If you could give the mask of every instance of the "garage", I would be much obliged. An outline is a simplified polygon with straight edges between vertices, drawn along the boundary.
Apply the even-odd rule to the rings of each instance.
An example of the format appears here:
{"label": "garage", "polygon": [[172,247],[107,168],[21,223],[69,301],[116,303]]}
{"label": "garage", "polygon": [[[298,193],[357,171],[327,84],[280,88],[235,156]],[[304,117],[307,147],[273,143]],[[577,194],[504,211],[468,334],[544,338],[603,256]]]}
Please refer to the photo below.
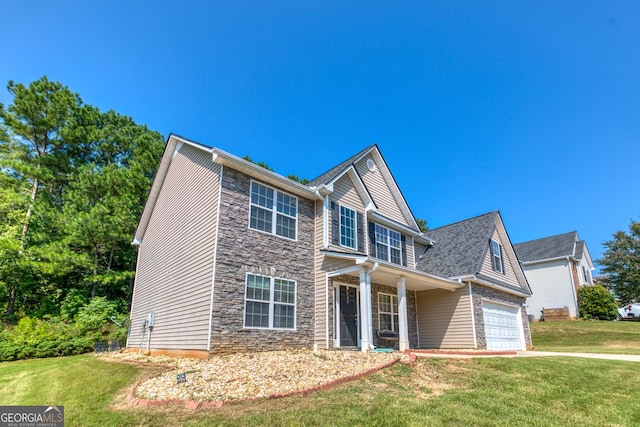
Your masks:
{"label": "garage", "polygon": [[519,318],[519,308],[486,302],[482,302],[486,345],[488,350],[523,350],[521,335],[521,322]]}

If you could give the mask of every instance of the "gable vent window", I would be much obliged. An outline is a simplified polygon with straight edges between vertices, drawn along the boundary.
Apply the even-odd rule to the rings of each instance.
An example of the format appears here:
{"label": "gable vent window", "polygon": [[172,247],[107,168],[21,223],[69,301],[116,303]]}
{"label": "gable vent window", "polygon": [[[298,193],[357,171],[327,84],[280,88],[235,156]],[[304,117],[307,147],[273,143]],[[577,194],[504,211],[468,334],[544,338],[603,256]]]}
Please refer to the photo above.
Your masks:
{"label": "gable vent window", "polygon": [[504,266],[503,259],[502,246],[494,240],[490,240],[490,245],[492,266],[493,270],[499,273],[504,274]]}
{"label": "gable vent window", "polygon": [[273,234],[290,239],[296,240],[297,218],[297,198],[261,184],[251,181],[251,188],[250,213],[249,228]]}

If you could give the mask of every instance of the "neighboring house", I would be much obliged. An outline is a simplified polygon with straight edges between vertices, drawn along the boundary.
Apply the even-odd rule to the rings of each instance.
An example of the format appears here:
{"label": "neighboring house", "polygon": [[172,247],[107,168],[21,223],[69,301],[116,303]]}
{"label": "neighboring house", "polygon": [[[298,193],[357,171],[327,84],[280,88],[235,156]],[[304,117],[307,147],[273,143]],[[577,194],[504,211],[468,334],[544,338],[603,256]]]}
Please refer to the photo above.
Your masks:
{"label": "neighboring house", "polygon": [[581,286],[593,284],[592,271],[595,269],[585,241],[581,241],[576,231],[520,243],[513,245],[533,293],[527,300],[527,310],[530,316],[534,316],[536,320],[540,320],[543,309],[557,309],[567,307],[571,318],[578,317],[578,303],[577,296],[578,290]]}
{"label": "neighboring house", "polygon": [[372,145],[307,184],[301,184],[228,153],[171,134],[169,138],[134,239],[139,248],[131,314],[131,327],[127,346],[162,353],[206,356],[211,353],[307,348],[357,348],[366,351],[378,346],[400,348],[458,348],[527,349],[531,342],[524,303],[530,291],[498,212],[493,212],[422,234],[377,145]]}

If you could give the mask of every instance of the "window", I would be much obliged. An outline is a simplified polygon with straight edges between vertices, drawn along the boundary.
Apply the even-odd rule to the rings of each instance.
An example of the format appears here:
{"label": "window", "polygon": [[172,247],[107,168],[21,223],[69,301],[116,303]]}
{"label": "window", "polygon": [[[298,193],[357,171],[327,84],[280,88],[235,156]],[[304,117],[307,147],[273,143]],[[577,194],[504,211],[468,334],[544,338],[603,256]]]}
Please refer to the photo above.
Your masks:
{"label": "window", "polygon": [[378,293],[378,304],[379,330],[388,330],[398,332],[399,328],[398,321],[399,323],[397,296],[388,294]]}
{"label": "window", "polygon": [[340,245],[351,248],[356,249],[356,237],[357,233],[356,222],[356,211],[341,205],[340,208]]}
{"label": "window", "polygon": [[258,275],[251,274],[247,274],[246,280],[245,303],[245,316],[244,327],[251,328],[290,329],[295,329],[296,293],[296,282],[289,280]]}
{"label": "window", "polygon": [[249,228],[273,234],[290,239],[296,239],[297,205],[297,198],[258,183],[252,181],[251,186],[250,215]]}
{"label": "window", "polygon": [[390,262],[396,264],[401,265],[403,264],[402,257],[402,253],[401,234],[395,231],[379,225],[375,224],[374,230],[375,234],[376,257]]}
{"label": "window", "polygon": [[491,240],[491,251],[492,267],[494,271],[504,274],[502,254],[502,249],[500,244],[493,240]]}

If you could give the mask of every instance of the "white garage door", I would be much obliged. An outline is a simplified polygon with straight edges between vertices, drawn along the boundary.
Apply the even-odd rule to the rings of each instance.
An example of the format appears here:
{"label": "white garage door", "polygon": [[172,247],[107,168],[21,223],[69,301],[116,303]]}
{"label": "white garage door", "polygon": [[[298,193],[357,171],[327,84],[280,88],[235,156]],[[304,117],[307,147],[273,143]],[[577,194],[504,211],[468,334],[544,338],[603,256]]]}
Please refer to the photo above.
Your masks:
{"label": "white garage door", "polygon": [[487,349],[492,350],[521,350],[522,348],[518,318],[518,308],[509,307],[500,305],[483,302],[483,314]]}

